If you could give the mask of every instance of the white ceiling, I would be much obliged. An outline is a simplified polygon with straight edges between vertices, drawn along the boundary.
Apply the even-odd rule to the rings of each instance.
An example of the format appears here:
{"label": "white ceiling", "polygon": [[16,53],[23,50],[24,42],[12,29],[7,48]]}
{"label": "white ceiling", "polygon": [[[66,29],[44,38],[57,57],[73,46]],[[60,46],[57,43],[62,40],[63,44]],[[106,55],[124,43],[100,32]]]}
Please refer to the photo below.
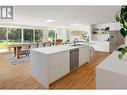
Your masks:
{"label": "white ceiling", "polygon": [[[15,22],[17,21],[19,23],[34,24],[42,26],[44,25],[45,26],[49,25],[58,26],[63,26],[77,24],[96,24],[105,23],[116,22],[115,19],[115,15],[120,8],[120,6],[15,6]],[[47,19],[55,20],[55,22],[47,23],[46,22]],[[26,19],[23,19],[24,18]]]}

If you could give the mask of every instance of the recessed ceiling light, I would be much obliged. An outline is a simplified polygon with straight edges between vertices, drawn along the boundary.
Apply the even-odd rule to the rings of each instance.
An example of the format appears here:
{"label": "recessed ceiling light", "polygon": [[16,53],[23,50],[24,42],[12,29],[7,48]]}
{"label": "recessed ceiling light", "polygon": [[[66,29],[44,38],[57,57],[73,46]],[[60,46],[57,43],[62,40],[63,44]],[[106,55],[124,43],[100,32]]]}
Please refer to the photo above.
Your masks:
{"label": "recessed ceiling light", "polygon": [[64,10],[64,14],[67,14],[66,10],[65,12]]}
{"label": "recessed ceiling light", "polygon": [[44,22],[49,23],[55,22],[55,20],[53,19],[48,19]]}

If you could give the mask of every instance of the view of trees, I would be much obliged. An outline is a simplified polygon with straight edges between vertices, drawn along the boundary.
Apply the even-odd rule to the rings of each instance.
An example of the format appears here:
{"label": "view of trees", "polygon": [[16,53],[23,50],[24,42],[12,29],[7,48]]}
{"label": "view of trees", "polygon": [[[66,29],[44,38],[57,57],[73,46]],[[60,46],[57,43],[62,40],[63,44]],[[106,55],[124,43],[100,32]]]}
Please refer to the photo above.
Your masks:
{"label": "view of trees", "polygon": [[4,27],[0,27],[0,49],[5,49],[5,47],[6,49],[5,44],[7,44],[7,29]]}
{"label": "view of trees", "polygon": [[53,30],[49,30],[48,32],[48,36],[49,40],[50,40],[54,41],[55,39],[55,31]]}
{"label": "view of trees", "polygon": [[9,28],[8,31],[8,40],[11,42],[16,42],[20,43],[21,41],[21,28]]}
{"label": "view of trees", "polygon": [[23,29],[24,35],[24,43],[34,42],[33,41],[33,29]]}
{"label": "view of trees", "polygon": [[[7,32],[7,27],[0,27],[0,49],[5,49],[7,44],[17,43],[21,43],[22,37],[22,28],[19,28],[9,27]],[[23,37],[23,43],[30,43],[34,41],[34,38],[36,43],[37,42],[43,41],[43,30],[41,29],[35,29],[35,38],[34,37],[34,31],[33,33],[34,29],[32,29],[24,28],[23,31],[23,35],[24,39]],[[49,33],[49,37],[52,39],[56,38],[55,37],[55,32],[51,31],[53,32]]]}
{"label": "view of trees", "polygon": [[43,39],[43,30],[37,29],[35,29],[35,42],[41,42]]}
{"label": "view of trees", "polygon": [[7,39],[7,29],[4,27],[0,27],[0,41],[8,40]]}

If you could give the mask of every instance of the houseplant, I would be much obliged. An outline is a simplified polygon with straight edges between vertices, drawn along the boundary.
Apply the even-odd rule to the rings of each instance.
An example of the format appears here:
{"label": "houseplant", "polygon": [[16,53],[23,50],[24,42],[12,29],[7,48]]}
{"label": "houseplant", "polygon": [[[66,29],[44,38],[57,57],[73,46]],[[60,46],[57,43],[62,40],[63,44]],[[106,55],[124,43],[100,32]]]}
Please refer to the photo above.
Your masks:
{"label": "houseplant", "polygon": [[[121,27],[120,32],[123,37],[124,37],[125,41],[125,45],[127,45],[127,5],[123,5],[123,7],[122,5],[120,11],[117,12],[116,17],[116,21],[120,23],[121,25]],[[119,59],[122,59],[125,54],[127,51],[127,47],[124,47],[121,51],[121,53],[119,55]]]}

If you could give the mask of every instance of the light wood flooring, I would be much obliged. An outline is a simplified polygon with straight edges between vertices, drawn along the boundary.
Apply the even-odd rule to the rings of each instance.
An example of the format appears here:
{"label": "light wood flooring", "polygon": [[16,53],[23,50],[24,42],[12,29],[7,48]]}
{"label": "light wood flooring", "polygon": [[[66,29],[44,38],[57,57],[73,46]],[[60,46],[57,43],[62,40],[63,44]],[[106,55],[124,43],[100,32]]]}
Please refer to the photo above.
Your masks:
{"label": "light wood flooring", "polygon": [[[0,54],[0,89],[45,89],[42,85],[31,76],[30,70],[29,63],[25,62],[20,64],[13,65],[8,61],[10,60],[6,60],[5,57],[6,54]],[[50,85],[50,89],[96,89],[95,78],[96,80],[96,71],[95,69],[98,64],[102,61],[109,55],[108,53],[100,52],[96,52],[96,55],[94,59],[90,61],[90,63],[89,64],[85,64],[81,66],[81,67],[67,75],[58,80]]]}

